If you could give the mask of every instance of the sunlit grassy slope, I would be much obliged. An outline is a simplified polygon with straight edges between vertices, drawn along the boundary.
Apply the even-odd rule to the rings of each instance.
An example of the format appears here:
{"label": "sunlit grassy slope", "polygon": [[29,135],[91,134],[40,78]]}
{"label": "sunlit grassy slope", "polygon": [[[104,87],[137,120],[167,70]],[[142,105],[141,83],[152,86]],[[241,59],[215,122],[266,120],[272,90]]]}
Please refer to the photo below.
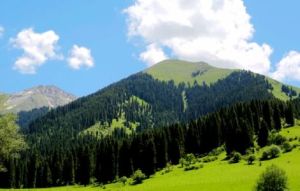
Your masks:
{"label": "sunlit grassy slope", "polygon": [[[255,183],[262,171],[264,171],[266,167],[272,164],[275,164],[286,171],[288,178],[288,183],[290,190],[295,191],[300,190],[300,151],[298,146],[292,152],[281,154],[280,157],[272,160],[260,162],[256,161],[254,165],[248,165],[244,160],[237,164],[229,164],[228,161],[223,160],[225,157],[225,153],[221,154],[216,161],[209,163],[204,163],[204,167],[197,170],[185,171],[177,166],[174,167],[172,171],[166,174],[162,174],[162,172],[157,172],[154,176],[147,180],[142,184],[134,186],[126,185],[124,186],[120,183],[105,185],[105,189],[102,187],[95,187],[91,186],[87,187],[77,186],[64,187],[44,189],[26,189],[29,191],[66,191],[70,190],[87,191],[101,190],[116,191],[197,191],[201,190],[206,191],[248,191],[253,190]],[[300,137],[300,126],[285,129],[280,133],[289,138]],[[256,155],[260,156],[261,152]],[[299,143],[298,139],[296,142]]]}
{"label": "sunlit grassy slope", "polygon": [[[145,72],[151,75],[155,78],[160,80],[167,81],[174,80],[175,83],[178,84],[182,82],[190,83],[192,85],[196,80],[201,85],[204,81],[208,84],[215,83],[218,79],[222,79],[226,77],[231,74],[235,70],[228,69],[224,69],[216,68],[205,63],[201,62],[196,63],[177,60],[167,60],[162,62],[161,62],[146,70]],[[196,74],[199,70],[199,74],[193,77],[193,73]]]}
{"label": "sunlit grassy slope", "polygon": [[[207,84],[212,84],[216,82],[221,79],[225,78],[235,71],[240,71],[238,70],[217,68],[205,63],[201,62],[190,62],[178,60],[165,60],[144,71],[156,79],[164,81],[168,81],[173,80],[177,85],[181,82],[189,83],[192,85],[196,80],[201,85],[204,81]],[[267,78],[273,87],[272,94],[277,98],[283,100],[287,100],[290,98],[286,94],[281,91],[282,83],[279,82],[270,78]],[[298,93],[300,93],[300,89],[296,87],[291,87]]]}
{"label": "sunlit grassy slope", "polygon": [[[283,84],[273,79],[269,78],[267,78],[269,82],[273,87],[272,94],[277,98],[283,100],[288,100],[289,98],[285,93],[281,91],[282,85]],[[291,86],[297,93],[298,95],[300,92],[300,88],[292,86]]]}
{"label": "sunlit grassy slope", "polygon": [[[131,134],[136,129],[139,124],[138,122],[128,122],[125,116],[125,112],[121,112],[120,117],[119,115],[117,119],[113,119],[111,123],[109,125],[107,122],[103,123],[97,122],[97,123],[81,132],[80,134],[91,134],[101,136],[111,135],[113,131],[117,128],[123,128],[125,129],[127,134]],[[145,101],[135,96],[131,96],[130,99],[124,102],[123,105],[126,105],[130,103],[131,102],[135,101],[141,106],[145,106],[149,104]]]}

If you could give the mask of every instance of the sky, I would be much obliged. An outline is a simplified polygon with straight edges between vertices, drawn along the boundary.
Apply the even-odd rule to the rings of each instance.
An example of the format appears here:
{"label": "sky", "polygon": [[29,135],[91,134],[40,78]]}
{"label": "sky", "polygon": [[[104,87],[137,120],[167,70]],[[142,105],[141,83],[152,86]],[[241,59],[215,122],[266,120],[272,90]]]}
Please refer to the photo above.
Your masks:
{"label": "sky", "polygon": [[300,87],[300,27],[298,23],[300,2],[295,0],[280,1],[234,0],[121,0],[108,1],[90,0],[45,0],[41,1],[31,0],[24,1],[14,0],[2,0],[0,8],[0,92],[12,93],[39,85],[54,85],[77,96],[85,96],[121,79],[145,69],[165,59],[181,59],[191,61],[204,61],[217,67],[245,69],[272,77],[280,81]]}

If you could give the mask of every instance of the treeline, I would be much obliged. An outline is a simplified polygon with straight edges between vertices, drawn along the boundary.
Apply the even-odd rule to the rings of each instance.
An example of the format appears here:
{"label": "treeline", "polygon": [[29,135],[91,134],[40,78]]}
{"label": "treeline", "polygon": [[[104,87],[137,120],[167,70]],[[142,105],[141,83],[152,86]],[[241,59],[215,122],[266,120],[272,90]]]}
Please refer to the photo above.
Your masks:
{"label": "treeline", "polygon": [[283,121],[287,124],[294,125],[294,115],[298,115],[299,108],[295,108],[293,105],[299,106],[300,99],[287,103],[276,100],[266,101],[252,101],[249,103],[239,103],[235,105],[207,115],[189,123],[185,124],[176,124],[166,127],[149,129],[131,136],[126,135],[123,131],[116,131],[113,135],[99,140],[92,136],[87,135],[83,137],[79,136],[70,139],[67,144],[59,141],[53,142],[46,139],[41,139],[35,138],[38,142],[32,145],[31,149],[24,153],[20,159],[12,159],[5,162],[9,170],[5,173],[0,173],[0,187],[43,187],[76,184],[74,183],[86,185],[93,182],[104,183],[112,181],[118,177],[126,176],[130,176],[135,170],[140,169],[147,175],[151,175],[156,171],[166,166],[167,162],[177,164],[180,158],[187,153],[201,154],[206,153],[217,147],[224,145],[228,154],[234,151],[245,153],[246,149],[251,148],[256,140],[262,147],[266,144],[270,130],[280,130]]}

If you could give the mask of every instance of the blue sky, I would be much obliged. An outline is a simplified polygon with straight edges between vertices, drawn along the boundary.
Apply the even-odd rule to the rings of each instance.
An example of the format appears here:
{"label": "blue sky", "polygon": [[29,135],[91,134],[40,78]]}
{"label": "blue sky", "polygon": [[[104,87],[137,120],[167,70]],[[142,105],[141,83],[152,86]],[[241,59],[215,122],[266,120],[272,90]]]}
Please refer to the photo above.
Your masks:
{"label": "blue sky", "polygon": [[[4,29],[0,42],[0,92],[10,93],[38,85],[55,85],[77,96],[87,95],[123,78],[153,65],[148,63],[149,59],[156,61],[161,58],[178,58],[190,60],[199,60],[203,57],[189,57],[176,49],[176,44],[159,39],[145,35],[143,31],[135,30],[135,34],[128,35],[128,22],[134,24],[135,17],[141,20],[140,15],[136,16],[132,10],[126,13],[122,10],[134,5],[135,0],[121,0],[107,1],[91,0],[87,1],[79,0],[46,0],[40,1],[30,0],[23,2],[16,0],[3,0],[0,9],[0,24]],[[289,61],[282,62],[281,70],[287,64],[290,68],[298,66],[297,58],[300,47],[299,39],[300,27],[297,23],[300,13],[297,9],[300,5],[300,1],[260,1],[246,0],[244,3],[248,13],[251,17],[250,21],[255,31],[250,39],[246,39],[247,42],[254,42],[260,45],[266,43],[272,48],[273,52],[269,57],[271,64],[267,72],[272,76],[277,64],[293,50],[297,52],[293,54],[292,65]],[[13,68],[16,61],[25,54],[23,49],[15,47],[15,40],[20,32],[30,28],[36,33],[43,33],[47,31],[54,31],[59,38],[55,50],[58,55],[63,55],[64,59],[47,59],[41,66],[36,68],[35,74],[25,74]],[[93,62],[93,67],[87,67],[83,65],[78,69],[74,69],[68,65],[68,58],[74,44],[89,49]],[[278,79],[296,85],[300,85],[298,78],[289,78],[289,71],[284,71]],[[258,68],[236,65],[233,60],[228,66],[239,67],[259,72]],[[140,9],[144,0],[141,0],[135,8]],[[199,50],[197,54],[202,55],[203,51]],[[223,63],[223,56],[218,63]],[[203,60],[210,60],[204,56]],[[224,61],[224,68],[228,62]],[[135,25],[141,26],[141,22]],[[163,28],[168,32],[168,28]],[[153,59],[153,55],[158,56]]]}

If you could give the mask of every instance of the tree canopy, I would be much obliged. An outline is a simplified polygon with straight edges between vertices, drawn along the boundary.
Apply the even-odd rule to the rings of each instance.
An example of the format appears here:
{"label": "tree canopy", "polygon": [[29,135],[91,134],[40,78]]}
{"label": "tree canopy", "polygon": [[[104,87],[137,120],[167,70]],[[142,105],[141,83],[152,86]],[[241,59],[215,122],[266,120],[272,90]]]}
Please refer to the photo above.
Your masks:
{"label": "tree canopy", "polygon": [[26,144],[23,137],[19,132],[19,127],[16,123],[17,116],[16,118],[16,116],[12,114],[7,114],[9,115],[1,116],[0,119],[0,146],[1,144],[0,151],[0,171],[6,170],[5,169],[3,162],[4,160],[9,158],[12,157],[17,157],[19,152],[25,148]]}

